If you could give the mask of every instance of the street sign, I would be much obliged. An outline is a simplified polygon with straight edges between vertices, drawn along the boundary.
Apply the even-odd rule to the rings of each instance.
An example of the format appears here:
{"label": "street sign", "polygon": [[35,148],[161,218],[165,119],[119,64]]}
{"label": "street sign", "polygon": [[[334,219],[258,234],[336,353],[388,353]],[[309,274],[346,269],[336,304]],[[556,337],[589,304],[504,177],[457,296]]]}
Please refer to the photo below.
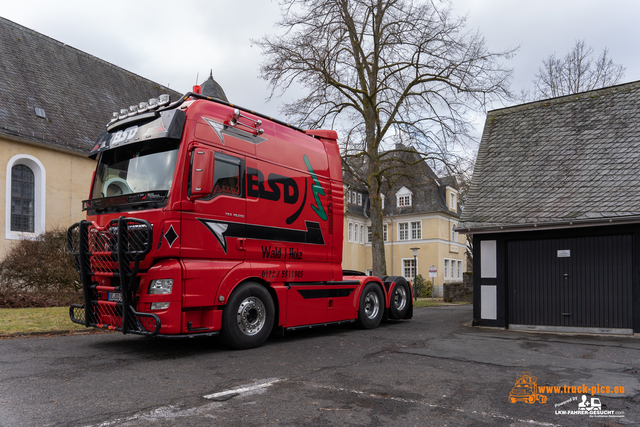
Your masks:
{"label": "street sign", "polygon": [[433,266],[429,267],[429,277],[437,277],[437,267]]}

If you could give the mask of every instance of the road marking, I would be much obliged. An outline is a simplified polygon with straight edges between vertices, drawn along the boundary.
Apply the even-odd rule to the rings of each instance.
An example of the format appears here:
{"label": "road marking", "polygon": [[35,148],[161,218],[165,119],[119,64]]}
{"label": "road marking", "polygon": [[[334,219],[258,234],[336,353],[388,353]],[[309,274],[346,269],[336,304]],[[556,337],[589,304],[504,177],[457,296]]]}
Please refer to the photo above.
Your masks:
{"label": "road marking", "polygon": [[224,391],[203,396],[203,398],[216,400],[230,395],[234,395],[249,394],[271,386],[272,385],[277,382],[283,381],[282,379],[274,378],[269,379],[261,380],[251,384],[238,388]]}
{"label": "road marking", "polygon": [[182,418],[196,416],[203,416],[209,418],[216,418],[210,414],[224,405],[219,402],[212,402],[199,407],[187,408],[183,408],[178,405],[173,405],[163,406],[124,418],[119,418],[97,424],[90,425],[84,427],[108,427],[126,424],[138,421],[142,421],[146,422],[164,420],[174,420],[178,418]]}
{"label": "road marking", "polygon": [[477,414],[494,418],[514,421],[531,425],[546,427],[561,427],[563,426],[550,423],[540,422],[532,420],[525,420],[519,419],[505,415],[474,411],[469,411],[464,409],[447,406],[443,406],[429,403],[424,401],[395,397],[385,396],[373,393],[363,391],[323,385],[313,384],[309,384],[313,387],[354,394],[377,399],[383,399],[397,401],[405,403],[419,404],[433,408],[443,409],[448,411],[453,410],[462,413],[468,413]]}
{"label": "road marking", "polygon": [[184,408],[179,405],[169,405],[160,407],[127,417],[115,419],[85,427],[109,427],[139,421],[175,420],[176,418],[196,416],[202,416],[210,418],[217,418],[210,413],[219,408],[224,404],[218,400],[228,400],[224,397],[247,396],[262,393],[269,387],[278,382],[283,381],[285,379],[271,378],[269,379],[259,380],[253,383],[237,388],[203,396],[203,398],[215,401],[204,405],[190,408]]}

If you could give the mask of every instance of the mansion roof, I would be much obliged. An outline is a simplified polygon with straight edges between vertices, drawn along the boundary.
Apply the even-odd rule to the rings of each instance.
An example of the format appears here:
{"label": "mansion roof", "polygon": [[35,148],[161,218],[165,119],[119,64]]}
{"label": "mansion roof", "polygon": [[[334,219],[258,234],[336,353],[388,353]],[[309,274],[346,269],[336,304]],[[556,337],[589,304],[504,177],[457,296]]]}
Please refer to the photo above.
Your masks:
{"label": "mansion roof", "polygon": [[[444,213],[450,216],[459,217],[459,212],[454,212],[449,209],[445,199],[447,186],[457,189],[457,184],[455,178],[451,177],[438,178],[426,161],[419,157],[418,153],[406,147],[399,147],[402,151],[395,152],[394,156],[403,158],[391,175],[390,180],[384,180],[381,191],[384,198],[383,215],[420,215],[428,213]],[[346,172],[342,175],[347,190],[362,194],[362,204],[356,203],[360,200],[349,202],[350,197],[346,197],[345,209],[350,214],[369,218],[370,201],[366,189]],[[398,206],[398,194],[410,194],[410,205]]]}

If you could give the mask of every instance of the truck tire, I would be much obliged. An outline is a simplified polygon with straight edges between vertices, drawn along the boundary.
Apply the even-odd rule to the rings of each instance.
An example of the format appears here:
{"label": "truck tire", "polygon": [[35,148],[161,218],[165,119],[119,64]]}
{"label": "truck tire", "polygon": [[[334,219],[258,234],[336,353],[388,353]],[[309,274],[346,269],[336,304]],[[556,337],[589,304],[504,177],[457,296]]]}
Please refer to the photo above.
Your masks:
{"label": "truck tire", "polygon": [[273,327],[275,315],[275,309],[273,301],[268,291],[262,286],[253,282],[247,282],[237,287],[232,293],[223,312],[222,321],[222,336],[227,345],[236,349],[246,349],[260,346],[269,336]]}
{"label": "truck tire", "polygon": [[411,304],[411,293],[408,284],[404,278],[400,276],[394,277],[395,285],[390,298],[389,312],[392,319],[403,319],[409,311]]}
{"label": "truck tire", "polygon": [[371,282],[366,284],[361,294],[358,312],[358,325],[365,329],[372,329],[377,327],[380,323],[384,314],[384,296],[380,287],[380,286],[375,283]]}

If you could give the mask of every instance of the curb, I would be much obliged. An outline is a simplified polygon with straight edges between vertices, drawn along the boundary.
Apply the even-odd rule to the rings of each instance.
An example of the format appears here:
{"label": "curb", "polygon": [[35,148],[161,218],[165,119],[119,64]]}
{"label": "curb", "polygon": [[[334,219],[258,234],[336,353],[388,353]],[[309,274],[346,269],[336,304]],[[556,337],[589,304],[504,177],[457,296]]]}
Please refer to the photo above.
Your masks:
{"label": "curb", "polygon": [[104,330],[103,329],[93,329],[81,330],[53,330],[45,331],[23,332],[16,332],[8,334],[0,334],[0,339],[5,339],[27,337],[51,336],[72,335],[89,335],[103,333],[110,333],[115,331]]}

